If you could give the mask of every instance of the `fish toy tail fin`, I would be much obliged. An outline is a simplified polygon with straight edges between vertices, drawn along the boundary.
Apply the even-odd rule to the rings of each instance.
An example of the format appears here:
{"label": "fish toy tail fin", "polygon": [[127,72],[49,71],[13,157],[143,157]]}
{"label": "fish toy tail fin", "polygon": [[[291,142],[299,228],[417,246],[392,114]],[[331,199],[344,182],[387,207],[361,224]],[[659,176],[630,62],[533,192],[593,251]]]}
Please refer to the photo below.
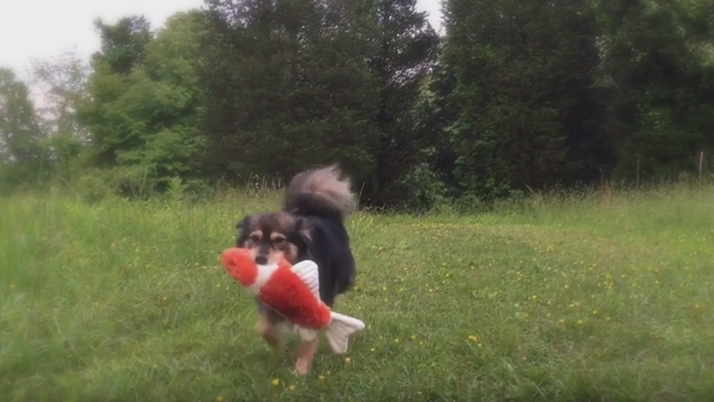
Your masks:
{"label": "fish toy tail fin", "polygon": [[334,353],[339,354],[343,354],[347,352],[348,346],[349,336],[365,328],[365,324],[361,320],[345,315],[334,312],[331,312],[331,321],[324,333]]}

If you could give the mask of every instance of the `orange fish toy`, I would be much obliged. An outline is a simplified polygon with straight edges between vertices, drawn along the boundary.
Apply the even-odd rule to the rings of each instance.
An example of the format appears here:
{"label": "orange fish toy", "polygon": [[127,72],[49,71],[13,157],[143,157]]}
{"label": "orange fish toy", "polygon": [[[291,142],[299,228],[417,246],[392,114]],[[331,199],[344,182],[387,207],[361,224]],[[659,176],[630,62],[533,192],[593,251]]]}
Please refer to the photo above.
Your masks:
{"label": "orange fish toy", "polygon": [[339,355],[347,352],[349,335],[364,329],[365,325],[361,320],[332,311],[319,297],[319,280],[317,264],[309,259],[292,265],[284,259],[277,263],[258,265],[250,256],[247,249],[233,247],[225,250],[221,256],[221,262],[226,271],[249,292],[289,321],[303,340],[312,341],[323,331],[333,351]]}

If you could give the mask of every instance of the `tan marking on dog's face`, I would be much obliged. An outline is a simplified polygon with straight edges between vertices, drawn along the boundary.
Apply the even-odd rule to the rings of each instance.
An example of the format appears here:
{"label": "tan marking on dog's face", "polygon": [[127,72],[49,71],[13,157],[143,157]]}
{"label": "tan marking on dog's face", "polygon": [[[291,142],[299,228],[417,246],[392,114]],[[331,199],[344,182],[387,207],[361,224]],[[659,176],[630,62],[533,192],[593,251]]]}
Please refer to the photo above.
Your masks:
{"label": "tan marking on dog's face", "polygon": [[271,241],[274,247],[280,249],[284,248],[287,243],[287,237],[283,234],[278,232],[274,232],[270,234]]}
{"label": "tan marking on dog's face", "polygon": [[295,264],[297,259],[298,251],[297,247],[293,244],[289,244],[289,245],[286,251],[284,251],[283,256],[286,260],[292,264]]}
{"label": "tan marking on dog's face", "polygon": [[259,262],[256,258],[260,256],[267,257],[267,263],[276,263],[284,258],[293,264],[294,256],[291,260],[290,254],[280,250],[269,250],[267,254],[261,252],[258,247],[252,247],[247,250],[249,250],[249,254],[254,261]]}
{"label": "tan marking on dog's face", "polygon": [[249,247],[252,246],[258,245],[262,242],[263,235],[262,231],[258,230],[255,230],[249,234],[247,241]]}

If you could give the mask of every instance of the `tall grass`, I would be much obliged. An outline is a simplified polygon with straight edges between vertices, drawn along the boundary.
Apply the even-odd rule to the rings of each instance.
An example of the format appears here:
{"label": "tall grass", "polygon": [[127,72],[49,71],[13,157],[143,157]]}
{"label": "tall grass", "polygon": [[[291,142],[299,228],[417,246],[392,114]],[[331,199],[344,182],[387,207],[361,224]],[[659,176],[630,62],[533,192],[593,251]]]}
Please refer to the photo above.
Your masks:
{"label": "tall grass", "polygon": [[443,213],[420,216],[357,214],[348,222],[359,270],[357,289],[338,300],[336,310],[365,319],[369,328],[354,339],[348,356],[335,356],[323,345],[310,376],[299,380],[291,375],[293,353],[270,352],[253,332],[255,313],[251,299],[218,267],[218,252],[233,244],[235,223],[244,214],[278,207],[280,194],[274,191],[222,192],[211,200],[184,202],[179,189],[163,200],[128,201],[112,196],[89,202],[78,194],[26,194],[0,199],[0,393],[5,401],[96,401],[409,400],[560,401],[700,401],[714,399],[713,257],[714,247],[714,187],[679,187],[635,192],[618,191],[570,196],[542,195],[475,215]]}

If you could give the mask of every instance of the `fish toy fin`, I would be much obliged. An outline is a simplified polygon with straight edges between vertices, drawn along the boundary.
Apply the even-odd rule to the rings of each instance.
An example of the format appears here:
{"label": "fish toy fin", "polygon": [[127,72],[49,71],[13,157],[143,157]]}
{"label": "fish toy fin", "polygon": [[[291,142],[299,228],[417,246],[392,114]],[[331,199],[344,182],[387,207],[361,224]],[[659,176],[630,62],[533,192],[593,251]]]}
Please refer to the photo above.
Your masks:
{"label": "fish toy fin", "polygon": [[343,354],[347,352],[348,346],[349,336],[356,332],[365,328],[365,324],[361,320],[332,311],[331,314],[331,321],[330,323],[324,332],[330,346],[335,354]]}
{"label": "fish toy fin", "polygon": [[311,329],[296,325],[295,328],[301,339],[308,342],[313,341],[318,335],[318,330]]}
{"label": "fish toy fin", "polygon": [[318,300],[320,299],[319,290],[319,273],[317,264],[311,260],[304,260],[294,265],[290,268],[305,284],[309,288],[311,292]]}

